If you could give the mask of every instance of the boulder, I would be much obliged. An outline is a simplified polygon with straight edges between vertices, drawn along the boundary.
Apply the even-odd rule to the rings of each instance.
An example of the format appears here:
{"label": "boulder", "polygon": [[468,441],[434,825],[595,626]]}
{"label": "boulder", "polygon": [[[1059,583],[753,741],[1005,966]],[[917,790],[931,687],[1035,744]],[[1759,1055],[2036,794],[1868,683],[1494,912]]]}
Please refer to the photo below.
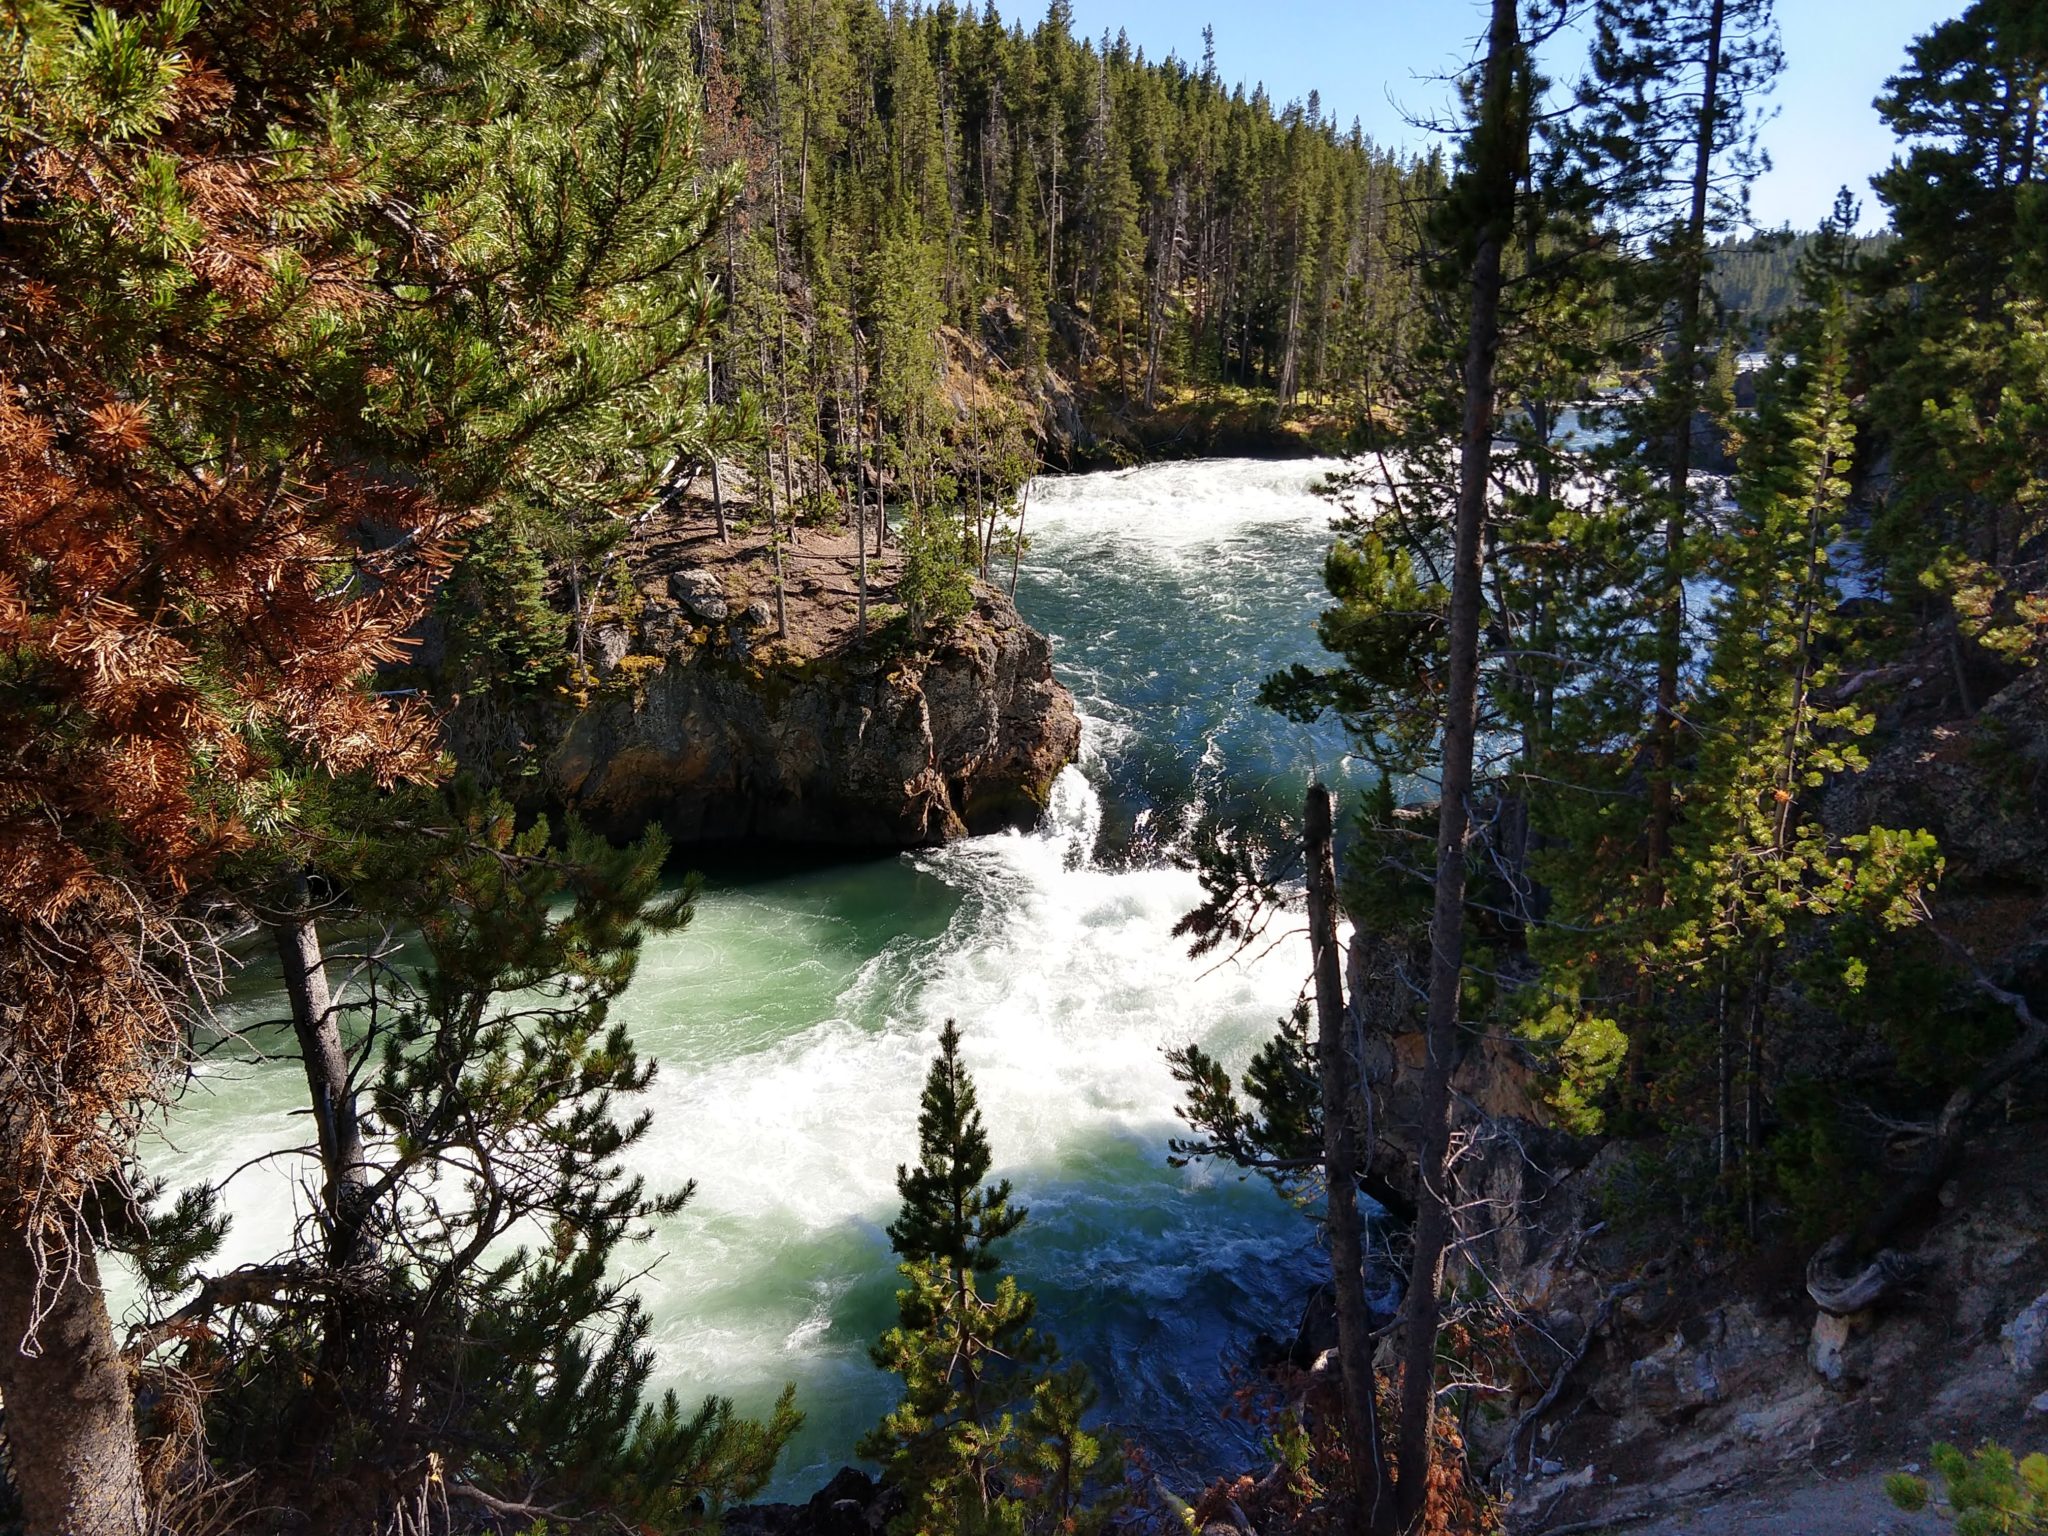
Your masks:
{"label": "boulder", "polygon": [[2037,1381],[2048,1367],[2048,1293],[2043,1293],[2002,1328],[2000,1338],[2004,1355],[2017,1380],[2024,1385]]}
{"label": "boulder", "polygon": [[1289,1363],[1298,1369],[1310,1369],[1325,1352],[1335,1352],[1338,1338],[1334,1293],[1330,1286],[1322,1285],[1312,1292],[1304,1308],[1292,1342],[1285,1353]]}
{"label": "boulder", "polygon": [[690,626],[687,617],[677,603],[666,595],[649,597],[644,601],[640,617],[640,644],[651,655],[667,655],[688,644]]}
{"label": "boulder", "polygon": [[611,675],[631,650],[632,638],[624,623],[607,623],[597,627],[589,636],[588,649],[589,660],[600,675]]}
{"label": "boulder", "polygon": [[1631,1407],[1653,1419],[1671,1418],[1753,1394],[1780,1381],[1793,1342],[1783,1325],[1759,1312],[1749,1301],[1741,1300],[1686,1315],[1657,1351],[1629,1363],[1628,1384]]}
{"label": "boulder", "polygon": [[747,1536],[877,1536],[902,1506],[902,1500],[893,1491],[857,1469],[843,1468],[804,1504],[775,1503],[740,1506],[725,1513],[720,1526],[724,1531]]}
{"label": "boulder", "polygon": [[712,572],[700,568],[676,572],[669,577],[670,592],[693,616],[706,622],[724,622],[730,615],[731,611],[722,580]]}
{"label": "boulder", "polygon": [[1855,1332],[1856,1315],[1839,1315],[1823,1311],[1817,1313],[1810,1336],[1807,1356],[1810,1367],[1831,1385],[1841,1385],[1847,1373],[1846,1352]]}
{"label": "boulder", "polygon": [[1722,1387],[1716,1362],[1711,1352],[1689,1350],[1681,1346],[1632,1363],[1630,1371],[1631,1404],[1641,1412],[1659,1418],[1685,1410],[1700,1408],[1721,1401]]}

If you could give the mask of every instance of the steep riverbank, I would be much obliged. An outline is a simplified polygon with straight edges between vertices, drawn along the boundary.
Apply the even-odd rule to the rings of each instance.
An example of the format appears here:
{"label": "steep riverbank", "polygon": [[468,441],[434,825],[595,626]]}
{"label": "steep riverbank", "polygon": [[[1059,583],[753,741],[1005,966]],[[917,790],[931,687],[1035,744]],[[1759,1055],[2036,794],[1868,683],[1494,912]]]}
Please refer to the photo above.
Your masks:
{"label": "steep riverbank", "polygon": [[484,697],[460,700],[446,721],[449,748],[466,768],[528,808],[572,812],[607,835],[628,839],[654,821],[679,845],[770,842],[887,852],[1030,824],[1044,812],[1057,774],[1076,754],[1080,730],[1071,694],[1053,677],[1051,647],[992,582],[976,583],[973,610],[959,623],[912,637],[895,599],[901,563],[893,547],[868,559],[870,627],[859,629],[859,551],[846,534],[807,530],[784,552],[785,600],[778,615],[766,530],[743,525],[721,539],[707,507],[688,501],[650,515],[626,550],[632,590],[585,615],[572,633],[586,685],[574,693],[512,702]]}
{"label": "steep riverbank", "polygon": [[[1133,464],[1233,458],[1284,459],[1333,455],[1355,448],[1364,423],[1357,401],[1298,399],[1284,405],[1272,389],[1212,382],[1162,387],[1147,405],[1133,399],[1129,382],[1100,364],[1093,369],[1045,364],[1026,366],[1019,343],[1023,322],[1013,303],[993,299],[982,310],[978,332],[943,329],[947,398],[964,416],[970,401],[1007,401],[1022,414],[1045,462],[1073,471],[1128,467]],[[1100,357],[1104,346],[1079,317],[1074,318],[1083,352]]]}

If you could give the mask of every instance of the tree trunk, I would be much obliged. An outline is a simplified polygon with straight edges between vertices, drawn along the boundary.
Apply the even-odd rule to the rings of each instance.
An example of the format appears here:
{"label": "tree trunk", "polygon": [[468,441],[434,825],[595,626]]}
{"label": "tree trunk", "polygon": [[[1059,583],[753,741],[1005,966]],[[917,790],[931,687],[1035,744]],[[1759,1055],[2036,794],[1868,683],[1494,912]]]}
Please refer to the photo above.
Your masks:
{"label": "tree trunk", "polygon": [[758,483],[760,498],[766,505],[769,521],[769,545],[772,555],[776,632],[779,638],[787,638],[786,591],[783,544],[782,520],[778,513],[772,445],[764,438]]}
{"label": "tree trunk", "polygon": [[885,359],[883,336],[877,331],[875,370],[877,389],[877,425],[871,442],[875,463],[875,486],[876,492],[874,556],[878,559],[882,556],[887,527],[886,497],[883,480],[883,409],[881,398],[884,381],[883,367]]}
{"label": "tree trunk", "polygon": [[1711,11],[1685,243],[1679,262],[1684,276],[1670,381],[1678,386],[1672,393],[1672,420],[1657,648],[1656,708],[1653,722],[1650,809],[1646,839],[1646,862],[1651,875],[1650,893],[1654,904],[1662,905],[1661,866],[1668,855],[1674,811],[1672,776],[1675,770],[1679,675],[1683,654],[1684,547],[1689,516],[1689,481],[1701,320],[1705,230],[1719,102],[1721,48],[1725,22],[1725,0],[1714,0]]}
{"label": "tree trunk", "polygon": [[1048,300],[1056,300],[1058,291],[1057,282],[1057,247],[1060,217],[1059,187],[1060,145],[1059,131],[1056,127],[1051,139],[1052,165],[1048,224],[1047,287]]}
{"label": "tree trunk", "polygon": [[1777,948],[1768,944],[1759,964],[1748,1005],[1745,1034],[1743,1188],[1746,1231],[1753,1240],[1757,1235],[1759,1212],[1763,1100],[1763,1045],[1770,991],[1773,987]]}
{"label": "tree trunk", "polygon": [[143,1536],[146,1527],[130,1372],[115,1343],[94,1253],[81,1233],[71,1253],[55,1256],[48,1288],[41,1290],[33,1235],[11,1221],[0,1232],[0,1396],[8,1471],[23,1508],[22,1536]]}
{"label": "tree trunk", "polygon": [[862,359],[862,339],[856,329],[852,341],[854,360],[853,460],[855,530],[858,570],[857,579],[857,630],[859,638],[865,640],[867,633],[868,583],[868,558],[866,540],[866,468],[863,456],[864,377]]}
{"label": "tree trunk", "polygon": [[1355,1110],[1359,1100],[1357,1072],[1344,1003],[1336,918],[1332,796],[1327,786],[1315,784],[1307,792],[1304,828],[1308,907],[1316,990],[1318,1071],[1321,1081],[1328,1239],[1338,1331],[1342,1397],[1352,1486],[1352,1508],[1345,1528],[1357,1536],[1379,1536],[1392,1530],[1393,1498],[1387,1483],[1377,1415],[1370,1316],[1365,1290],[1363,1225],[1357,1199],[1357,1171],[1360,1157]]}
{"label": "tree trunk", "polygon": [[[1294,255],[1294,270],[1291,281],[1286,334],[1277,393],[1280,406],[1284,407],[1293,405],[1296,391],[1301,300],[1301,278],[1298,250]],[[1298,226],[1292,243],[1299,243]]]}
{"label": "tree trunk", "polygon": [[[729,533],[725,512],[720,464],[717,450],[714,446],[710,456],[710,467],[714,504],[714,513],[718,536],[721,543],[729,542]],[[708,410],[715,411],[714,362],[711,352],[706,353],[706,404]]]}
{"label": "tree trunk", "polygon": [[325,1180],[322,1193],[329,1262],[339,1268],[356,1258],[367,1214],[369,1172],[336,1008],[330,993],[319,932],[304,875],[295,875],[293,909],[272,920],[270,928],[278,952],[308,1086]]}
{"label": "tree trunk", "polygon": [[1724,979],[1716,988],[1716,1083],[1717,1103],[1716,1162],[1717,1174],[1725,1190],[1730,1187],[1734,1163],[1734,1056],[1727,1002],[1727,985]]}
{"label": "tree trunk", "polygon": [[1022,552],[1024,521],[1028,505],[1033,477],[1027,478],[1021,493],[1018,514],[1018,520],[1013,543],[1013,561],[1009,584],[1009,596],[1014,603],[1018,583]]}
{"label": "tree trunk", "polygon": [[1512,223],[1518,169],[1526,139],[1527,119],[1517,108],[1513,73],[1520,44],[1516,0],[1494,0],[1472,156],[1480,224],[1471,268],[1458,495],[1448,634],[1448,659],[1424,1070],[1420,1102],[1419,1195],[1405,1319],[1398,1461],[1402,1521],[1412,1527],[1426,1507],[1434,1435],[1435,1367],[1441,1277],[1453,1219],[1446,1181],[1451,1092],[1462,972],[1467,834],[1477,720],[1481,580],[1492,449],[1494,373],[1498,348],[1503,246]]}

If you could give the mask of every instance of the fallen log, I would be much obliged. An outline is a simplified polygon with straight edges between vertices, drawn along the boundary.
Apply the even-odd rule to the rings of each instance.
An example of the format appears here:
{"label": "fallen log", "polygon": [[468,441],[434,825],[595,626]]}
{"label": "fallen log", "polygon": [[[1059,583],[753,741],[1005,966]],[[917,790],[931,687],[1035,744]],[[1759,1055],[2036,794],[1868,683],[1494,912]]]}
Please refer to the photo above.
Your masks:
{"label": "fallen log", "polygon": [[[1838,1316],[1861,1311],[1896,1291],[1911,1275],[1913,1260],[1882,1246],[1905,1222],[1934,1198],[1960,1158],[1971,1116],[1994,1092],[2016,1076],[2048,1058],[2048,1025],[2034,1012],[2027,997],[1993,983],[1963,947],[1929,923],[1929,930],[1971,972],[1973,988],[2013,1011],[2021,1029],[2013,1041],[1968,1082],[1958,1087],[1944,1104],[1916,1171],[1896,1184],[1890,1197],[1856,1233],[1832,1236],[1808,1261],[1806,1286],[1809,1295],[1822,1310]],[[1860,1252],[1876,1255],[1852,1274],[1841,1267]]]}

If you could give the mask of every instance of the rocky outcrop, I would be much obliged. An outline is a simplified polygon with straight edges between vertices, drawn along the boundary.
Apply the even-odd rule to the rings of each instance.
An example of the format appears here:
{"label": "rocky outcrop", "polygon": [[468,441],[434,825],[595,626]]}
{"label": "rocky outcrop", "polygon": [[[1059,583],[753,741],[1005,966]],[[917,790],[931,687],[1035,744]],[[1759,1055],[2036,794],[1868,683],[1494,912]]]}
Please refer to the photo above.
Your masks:
{"label": "rocky outcrop", "polygon": [[[1913,1465],[1933,1440],[1972,1445],[1987,1439],[2031,1449],[2038,1436],[2034,1404],[2048,1375],[2048,1213],[2048,1148],[2032,1127],[2017,1124],[1989,1133],[1979,1156],[1942,1189],[1939,1216],[1914,1245],[1911,1291],[1879,1309],[1843,1316],[1815,1312],[1795,1281],[1767,1266],[1713,1259],[1710,1244],[1681,1248],[1618,1305],[1591,1339],[1581,1367],[1502,1473],[1515,1494],[1508,1528],[1528,1533],[1615,1523],[1721,1503],[1733,1489],[1832,1484]],[[1623,1243],[1611,1229],[1594,1236],[1591,1227],[1569,1284],[1554,1293],[1543,1327],[1569,1341],[1580,1335],[1586,1302],[1625,1264]],[[1869,1530],[1846,1522],[1729,1529]],[[1588,1215],[1597,1214],[1598,1190],[1588,1187]]]}
{"label": "rocky outcrop", "polygon": [[1950,885],[1960,878],[1978,886],[2009,885],[2030,889],[2048,888],[2048,667],[2029,671],[1997,692],[1970,718],[1914,726],[1900,731],[1872,761],[1868,772],[1843,778],[1830,798],[1831,821],[1852,831],[1871,825],[1928,829],[1935,834],[1950,865]]}
{"label": "rocky outcrop", "polygon": [[[2048,991],[2048,667],[2036,667],[2000,687],[1972,717],[1922,719],[1909,708],[1916,695],[1935,694],[1946,675],[1902,668],[1904,683],[1882,677],[1869,693],[1893,695],[1879,705],[1880,735],[1889,738],[1863,774],[1843,776],[1829,791],[1824,808],[1832,831],[1854,832],[1871,825],[1925,829],[1933,833],[1947,862],[1936,908],[1945,929],[1965,939],[1975,959],[1998,983],[2037,998]],[[1903,717],[1887,732],[1887,715]]]}
{"label": "rocky outcrop", "polygon": [[993,588],[981,587],[972,614],[919,649],[851,646],[811,657],[768,643],[774,616],[765,601],[728,588],[717,572],[690,568],[643,589],[636,614],[595,628],[583,648],[599,682],[588,700],[520,709],[466,699],[450,715],[446,738],[463,765],[528,807],[571,811],[596,830],[625,839],[658,822],[679,845],[756,839],[866,850],[916,847],[1030,822],[1042,811],[1058,773],[1074,756],[1080,730],[1070,694],[1052,677],[1049,646]]}

